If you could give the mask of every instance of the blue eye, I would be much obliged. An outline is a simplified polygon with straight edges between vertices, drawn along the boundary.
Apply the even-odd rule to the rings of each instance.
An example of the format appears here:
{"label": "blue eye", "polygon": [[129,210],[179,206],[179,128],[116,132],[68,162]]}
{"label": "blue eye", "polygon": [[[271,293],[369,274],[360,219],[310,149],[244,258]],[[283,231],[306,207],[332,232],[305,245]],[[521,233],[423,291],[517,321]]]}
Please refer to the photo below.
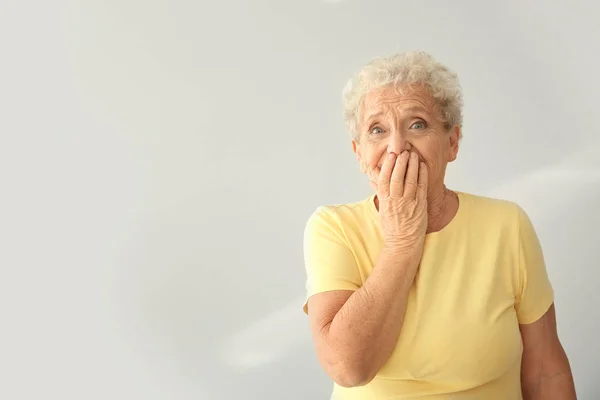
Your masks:
{"label": "blue eye", "polygon": [[411,128],[418,129],[424,129],[426,126],[425,122],[421,121],[417,121],[411,125]]}
{"label": "blue eye", "polygon": [[382,129],[378,127],[375,127],[371,129],[370,133],[373,134],[377,135],[378,134],[382,133],[383,131]]}

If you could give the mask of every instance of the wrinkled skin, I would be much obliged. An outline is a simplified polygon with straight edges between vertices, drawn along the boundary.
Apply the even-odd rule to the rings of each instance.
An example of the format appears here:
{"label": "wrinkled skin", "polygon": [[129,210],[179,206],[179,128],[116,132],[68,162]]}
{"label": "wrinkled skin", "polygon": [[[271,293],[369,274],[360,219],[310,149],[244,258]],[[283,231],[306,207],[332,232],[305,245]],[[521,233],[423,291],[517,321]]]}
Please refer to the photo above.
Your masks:
{"label": "wrinkled skin", "polygon": [[[417,236],[443,228],[454,216],[458,207],[458,198],[444,186],[444,178],[447,164],[457,158],[460,129],[457,125],[447,130],[440,118],[439,107],[426,88],[422,86],[402,87],[402,95],[391,87],[374,90],[365,95],[360,112],[358,139],[352,139],[352,147],[357,157],[362,172],[367,174],[371,185],[377,194],[375,202],[381,214],[383,232],[386,245],[416,245],[423,239]],[[410,207],[407,207],[407,199],[403,199],[394,188],[401,185],[405,187],[426,185],[426,199],[419,204],[418,198],[409,199]],[[381,171],[389,154],[394,154],[395,162],[392,166],[392,172],[382,177]],[[411,157],[395,157],[405,150],[416,155],[415,163],[411,170]],[[389,197],[390,192],[396,192],[396,196]],[[381,191],[384,184],[385,193]],[[427,177],[420,177],[425,173]]]}

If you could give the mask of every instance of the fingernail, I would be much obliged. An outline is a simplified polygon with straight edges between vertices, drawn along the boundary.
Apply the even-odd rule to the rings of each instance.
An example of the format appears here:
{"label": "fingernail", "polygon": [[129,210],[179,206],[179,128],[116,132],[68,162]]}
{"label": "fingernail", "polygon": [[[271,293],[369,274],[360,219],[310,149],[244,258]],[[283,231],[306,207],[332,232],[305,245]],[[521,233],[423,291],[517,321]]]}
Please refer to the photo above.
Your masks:
{"label": "fingernail", "polygon": [[388,159],[392,160],[396,155],[394,154],[396,153],[391,152],[393,153],[389,153],[388,155]]}

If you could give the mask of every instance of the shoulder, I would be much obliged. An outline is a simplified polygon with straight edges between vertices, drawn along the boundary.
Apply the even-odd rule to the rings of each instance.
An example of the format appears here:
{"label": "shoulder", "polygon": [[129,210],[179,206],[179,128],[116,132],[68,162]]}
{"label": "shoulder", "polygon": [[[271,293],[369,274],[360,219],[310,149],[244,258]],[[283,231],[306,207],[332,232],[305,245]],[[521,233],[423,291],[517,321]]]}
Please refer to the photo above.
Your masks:
{"label": "shoulder", "polygon": [[373,201],[373,196],[369,196],[368,198],[353,202],[321,205],[316,208],[309,217],[307,223],[307,228],[318,226],[326,226],[332,229],[341,229],[353,225],[360,224],[376,215],[376,210]]}
{"label": "shoulder", "polygon": [[484,215],[491,214],[503,218],[514,218],[524,211],[520,205],[516,202],[500,198],[491,197],[463,192],[458,192],[461,201],[465,201],[469,211]]}
{"label": "shoulder", "polygon": [[471,222],[478,222],[489,228],[495,227],[501,229],[518,230],[520,225],[524,222],[530,222],[527,214],[523,207],[515,201],[462,192],[458,192],[460,201],[464,201],[464,205]]}

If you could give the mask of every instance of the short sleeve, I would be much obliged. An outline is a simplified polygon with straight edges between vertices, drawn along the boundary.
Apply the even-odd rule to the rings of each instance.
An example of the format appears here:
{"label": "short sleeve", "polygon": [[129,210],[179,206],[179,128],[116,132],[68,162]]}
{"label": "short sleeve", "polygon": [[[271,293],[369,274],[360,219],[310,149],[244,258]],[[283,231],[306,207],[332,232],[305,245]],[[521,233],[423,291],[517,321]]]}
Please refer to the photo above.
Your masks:
{"label": "short sleeve", "polygon": [[317,293],[335,290],[357,290],[361,285],[361,279],[355,258],[344,237],[340,222],[333,212],[329,211],[327,207],[321,207],[311,215],[307,222],[304,233],[303,250],[306,273],[306,298],[303,309],[308,314],[308,298]]}
{"label": "short sleeve", "polygon": [[529,324],[534,322],[541,318],[550,307],[554,299],[554,292],[548,276],[540,242],[530,219],[523,209],[519,207],[519,215],[518,222],[519,226],[518,249],[519,278],[520,283],[516,299],[515,307],[517,312],[518,320],[520,324]]}

